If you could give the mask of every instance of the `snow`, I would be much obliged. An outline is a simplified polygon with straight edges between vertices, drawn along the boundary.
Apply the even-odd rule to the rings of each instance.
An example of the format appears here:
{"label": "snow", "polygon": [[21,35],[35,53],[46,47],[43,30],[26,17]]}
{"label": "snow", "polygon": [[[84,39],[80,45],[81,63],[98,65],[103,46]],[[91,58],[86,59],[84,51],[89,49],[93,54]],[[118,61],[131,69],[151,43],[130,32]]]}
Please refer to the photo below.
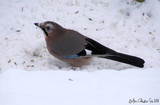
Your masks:
{"label": "snow", "polygon": [[[52,104],[61,105],[107,105],[105,104],[114,105],[129,105],[129,100],[134,98],[137,99],[141,98],[149,100],[149,98],[156,99],[160,98],[159,92],[160,86],[160,32],[160,0],[147,0],[143,3],[138,3],[132,0],[33,0],[35,1],[27,0],[1,0],[0,3],[0,53],[0,105],[54,105]],[[137,56],[143,58],[145,61],[145,68],[141,69],[125,64],[109,60],[94,58],[90,65],[74,68],[67,64],[58,60],[50,55],[47,50],[43,34],[43,32],[34,25],[34,23],[47,21],[48,20],[55,21],[63,27],[75,30],[97,41],[106,46],[119,52]],[[150,105],[149,101],[146,105]],[[136,103],[137,105],[142,103]]]}
{"label": "snow", "polygon": [[[48,71],[34,71],[10,70],[5,72],[0,75],[0,85],[1,83],[0,92],[0,105],[65,105],[105,105],[107,104],[112,105],[128,105],[130,99],[137,98],[135,99],[142,98],[149,101],[149,98],[155,99],[159,98],[160,81],[159,76],[160,72],[158,68],[152,69],[144,69],[146,70],[138,69],[131,69],[123,71],[108,70],[104,70],[92,72],[80,71],[56,71],[52,70]],[[141,103],[137,103],[136,105],[143,104]],[[148,103],[144,105],[151,105]]]}

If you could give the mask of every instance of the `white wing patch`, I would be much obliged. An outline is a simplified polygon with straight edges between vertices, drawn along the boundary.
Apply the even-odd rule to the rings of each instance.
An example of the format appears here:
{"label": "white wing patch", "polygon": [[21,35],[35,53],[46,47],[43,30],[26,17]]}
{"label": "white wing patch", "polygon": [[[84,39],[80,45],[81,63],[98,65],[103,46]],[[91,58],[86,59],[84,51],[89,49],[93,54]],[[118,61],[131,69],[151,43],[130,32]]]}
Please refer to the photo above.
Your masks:
{"label": "white wing patch", "polygon": [[116,55],[106,54],[102,54],[98,55],[100,54],[94,55],[92,55],[92,51],[85,49],[86,53],[86,56],[84,57],[105,57],[114,56]]}
{"label": "white wing patch", "polygon": [[86,55],[93,55],[91,53],[92,51],[85,49],[86,53]]}

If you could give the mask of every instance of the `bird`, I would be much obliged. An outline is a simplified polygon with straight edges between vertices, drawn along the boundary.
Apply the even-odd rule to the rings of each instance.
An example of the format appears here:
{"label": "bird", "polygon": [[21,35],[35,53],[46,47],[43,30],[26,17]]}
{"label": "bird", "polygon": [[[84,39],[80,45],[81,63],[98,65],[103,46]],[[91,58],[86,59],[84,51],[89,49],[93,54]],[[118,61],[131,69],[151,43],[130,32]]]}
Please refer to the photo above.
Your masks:
{"label": "bird", "polygon": [[42,29],[44,33],[47,48],[50,54],[54,56],[54,57],[67,63],[74,67],[79,67],[81,66],[90,64],[91,60],[95,57],[99,58],[103,58],[112,60],[123,63],[131,65],[137,67],[143,68],[144,66],[145,61],[141,58],[134,56],[118,52],[109,48],[90,38],[74,30],[65,28],[58,24],[58,23],[51,21],[47,21],[39,23],[34,23],[34,25]]}

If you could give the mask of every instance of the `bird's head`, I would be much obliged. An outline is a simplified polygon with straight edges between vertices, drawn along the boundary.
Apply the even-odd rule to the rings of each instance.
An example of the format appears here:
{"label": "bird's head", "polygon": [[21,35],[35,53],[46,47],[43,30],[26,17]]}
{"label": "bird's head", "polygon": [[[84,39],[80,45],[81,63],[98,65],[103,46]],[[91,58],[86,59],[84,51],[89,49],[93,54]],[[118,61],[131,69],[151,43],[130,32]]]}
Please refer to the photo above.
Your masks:
{"label": "bird's head", "polygon": [[60,25],[54,22],[50,21],[45,21],[47,22],[38,23],[34,23],[34,25],[35,25],[42,29],[44,32],[46,36],[52,35],[54,33],[58,31],[62,31],[63,29]]}

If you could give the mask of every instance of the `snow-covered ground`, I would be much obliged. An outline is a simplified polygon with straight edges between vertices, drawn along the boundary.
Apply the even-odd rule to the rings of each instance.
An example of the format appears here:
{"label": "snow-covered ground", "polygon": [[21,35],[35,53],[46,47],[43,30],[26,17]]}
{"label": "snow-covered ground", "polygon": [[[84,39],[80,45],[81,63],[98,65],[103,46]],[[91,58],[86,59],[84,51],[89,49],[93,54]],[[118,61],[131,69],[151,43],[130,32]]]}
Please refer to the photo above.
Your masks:
{"label": "snow-covered ground", "polygon": [[[159,99],[160,93],[160,81],[159,76],[160,72],[158,68],[156,69],[147,69],[143,70],[139,69],[129,69],[124,71],[106,70],[97,71],[93,72],[79,71],[56,71],[52,70],[48,71],[27,71],[17,70],[7,71],[4,73],[0,74],[0,105],[130,105],[144,105],[140,100],[142,97],[144,101],[149,101],[145,105],[151,105],[151,103],[149,100]],[[156,102],[152,105],[159,105],[160,103]],[[131,102],[135,99],[135,100],[140,102]]]}
{"label": "snow-covered ground", "polygon": [[[138,3],[132,0],[33,0],[1,0],[0,3],[0,76],[0,105],[76,105],[107,105],[105,104],[113,105],[129,105],[129,100],[134,98],[137,99],[141,98],[149,100],[149,98],[156,99],[160,99],[160,22],[160,0],[147,0],[143,3]],[[66,28],[73,29],[93,39],[114,50],[143,58],[145,61],[145,67],[141,69],[128,65],[117,62],[104,59],[93,59],[90,65],[74,68],[56,59],[49,54],[46,48],[43,32],[39,29],[35,27],[33,23],[38,22],[43,22],[49,20],[54,21]],[[142,104],[137,102],[136,104]],[[150,105],[149,101],[147,104]]]}

